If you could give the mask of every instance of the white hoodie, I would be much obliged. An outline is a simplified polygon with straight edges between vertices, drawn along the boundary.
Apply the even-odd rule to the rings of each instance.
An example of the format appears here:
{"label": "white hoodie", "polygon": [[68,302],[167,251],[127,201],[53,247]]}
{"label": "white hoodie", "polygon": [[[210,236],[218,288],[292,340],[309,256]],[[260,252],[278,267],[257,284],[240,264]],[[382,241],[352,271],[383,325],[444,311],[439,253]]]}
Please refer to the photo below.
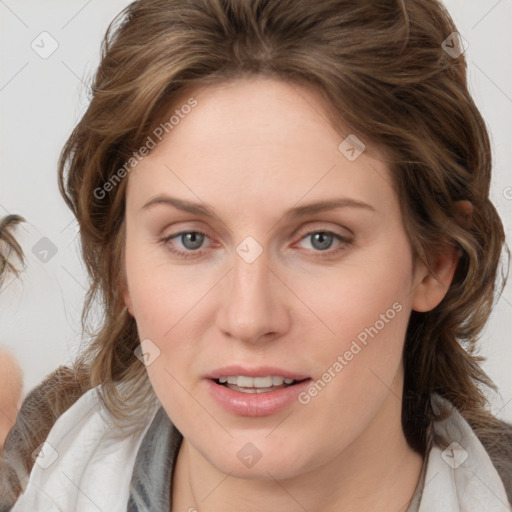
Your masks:
{"label": "white hoodie", "polygon": [[[142,442],[155,417],[164,417],[172,425],[160,405],[155,406],[145,420],[127,435],[121,433],[113,425],[94,388],[84,394],[54,424],[31,471],[27,487],[10,512],[126,512],[130,500],[130,510],[144,511],[163,510],[154,505],[134,507],[131,487],[137,455]],[[437,394],[432,397],[434,407],[444,404],[451,409],[450,417],[434,423],[434,430],[453,443],[444,451],[434,444],[429,452],[419,504],[412,504],[408,512],[504,512],[512,510],[502,481],[487,452],[467,422],[451,404]],[[180,443],[173,442],[173,449],[176,453]]]}

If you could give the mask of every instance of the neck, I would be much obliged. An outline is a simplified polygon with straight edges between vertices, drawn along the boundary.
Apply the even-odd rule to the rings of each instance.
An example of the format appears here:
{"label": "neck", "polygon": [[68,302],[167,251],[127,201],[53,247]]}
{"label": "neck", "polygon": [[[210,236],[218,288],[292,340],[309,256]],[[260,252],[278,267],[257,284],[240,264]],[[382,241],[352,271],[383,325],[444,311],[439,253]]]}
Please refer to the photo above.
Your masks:
{"label": "neck", "polygon": [[325,512],[372,511],[391,512],[406,511],[411,501],[419,479],[423,458],[408,446],[401,427],[401,400],[392,392],[387,396],[379,413],[356,440],[326,464],[312,471],[303,472],[293,478],[278,480],[270,476],[261,480],[235,478],[220,471],[199,453],[187,440],[183,439],[175,468],[172,489],[172,511],[187,511],[212,512],[220,510],[227,512],[254,512],[262,510],[279,510],[283,512],[297,512],[307,510],[321,510]]}

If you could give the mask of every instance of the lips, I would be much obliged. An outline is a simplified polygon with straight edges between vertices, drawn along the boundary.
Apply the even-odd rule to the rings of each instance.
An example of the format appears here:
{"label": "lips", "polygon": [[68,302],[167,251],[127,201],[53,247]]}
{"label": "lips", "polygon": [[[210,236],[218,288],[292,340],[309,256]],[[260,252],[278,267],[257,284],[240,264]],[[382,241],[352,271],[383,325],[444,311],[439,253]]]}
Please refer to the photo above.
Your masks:
{"label": "lips", "polygon": [[275,414],[281,410],[292,405],[296,400],[296,396],[309,385],[311,378],[304,374],[276,367],[256,367],[230,366],[214,370],[205,376],[205,382],[210,393],[217,403],[230,413],[243,416],[266,416]]}
{"label": "lips", "polygon": [[222,407],[226,412],[238,416],[255,417],[270,416],[278,413],[286,409],[299,404],[297,398],[300,393],[305,391],[310,384],[312,379],[305,379],[294,384],[280,386],[275,389],[268,389],[263,391],[256,388],[232,389],[218,383],[213,379],[205,379],[204,381],[207,391],[216,403]]}

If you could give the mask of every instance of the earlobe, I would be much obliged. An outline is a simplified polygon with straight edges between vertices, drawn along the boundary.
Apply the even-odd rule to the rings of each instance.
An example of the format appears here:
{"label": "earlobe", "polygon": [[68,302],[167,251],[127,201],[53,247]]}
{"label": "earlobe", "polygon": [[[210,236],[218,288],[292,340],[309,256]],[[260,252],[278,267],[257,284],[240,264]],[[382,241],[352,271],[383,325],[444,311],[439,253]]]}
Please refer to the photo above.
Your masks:
{"label": "earlobe", "polygon": [[126,285],[124,283],[121,288],[121,295],[123,299],[123,301],[128,310],[129,314],[133,317],[134,316],[133,311],[133,307],[129,292]]}
{"label": "earlobe", "polygon": [[459,250],[454,247],[450,247],[450,249],[437,255],[436,260],[435,276],[431,273],[427,273],[414,291],[412,305],[412,309],[419,312],[425,312],[434,309],[444,298],[451,284],[460,256]]}
{"label": "earlobe", "polygon": [[126,291],[126,294],[123,294],[124,302],[127,308],[129,313],[132,317],[134,316],[133,311],[131,300],[128,293]]}

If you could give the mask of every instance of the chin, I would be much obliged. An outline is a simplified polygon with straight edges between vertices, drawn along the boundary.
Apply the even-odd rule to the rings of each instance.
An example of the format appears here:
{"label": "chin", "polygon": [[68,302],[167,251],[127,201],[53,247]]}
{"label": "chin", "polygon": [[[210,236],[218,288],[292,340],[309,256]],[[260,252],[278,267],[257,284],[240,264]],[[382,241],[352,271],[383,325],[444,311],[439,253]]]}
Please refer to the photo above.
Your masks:
{"label": "chin", "polygon": [[206,446],[207,450],[202,452],[204,457],[221,472],[236,478],[252,480],[260,480],[285,479],[294,477],[301,473],[301,467],[305,470],[309,465],[300,449],[292,444],[283,442],[273,443],[264,438],[268,433],[257,436],[243,436],[231,441],[228,446],[219,444],[215,451],[211,451],[211,447]]}

